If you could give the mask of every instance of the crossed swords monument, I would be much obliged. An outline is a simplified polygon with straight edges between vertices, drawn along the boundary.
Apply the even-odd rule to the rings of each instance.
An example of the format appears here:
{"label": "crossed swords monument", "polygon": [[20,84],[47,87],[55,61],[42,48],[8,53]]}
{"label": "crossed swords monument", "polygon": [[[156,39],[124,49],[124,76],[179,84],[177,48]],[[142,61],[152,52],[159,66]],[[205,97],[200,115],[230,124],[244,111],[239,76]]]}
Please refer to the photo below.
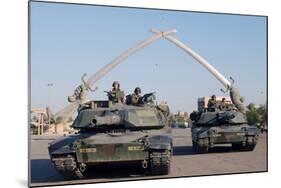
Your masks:
{"label": "crossed swords monument", "polygon": [[72,103],[57,113],[56,116],[61,116],[68,117],[72,115],[79,105],[85,101],[88,91],[94,91],[98,88],[92,89],[92,86],[99,80],[110,71],[119,64],[125,60],[131,55],[135,53],[141,49],[161,38],[163,38],[171,42],[183,50],[192,57],[205,68],[223,84],[225,90],[221,89],[224,93],[229,92],[232,102],[240,112],[245,113],[245,107],[243,103],[243,99],[240,95],[238,88],[234,86],[234,80],[230,77],[231,82],[226,79],[221,73],[210,64],[201,56],[173,35],[178,30],[173,29],[165,31],[161,31],[156,29],[151,29],[150,31],[155,34],[147,39],[130,48],[114,59],[93,75],[85,81],[86,73],[82,77],[82,82],[84,83],[76,88],[73,95],[68,97],[68,101]]}

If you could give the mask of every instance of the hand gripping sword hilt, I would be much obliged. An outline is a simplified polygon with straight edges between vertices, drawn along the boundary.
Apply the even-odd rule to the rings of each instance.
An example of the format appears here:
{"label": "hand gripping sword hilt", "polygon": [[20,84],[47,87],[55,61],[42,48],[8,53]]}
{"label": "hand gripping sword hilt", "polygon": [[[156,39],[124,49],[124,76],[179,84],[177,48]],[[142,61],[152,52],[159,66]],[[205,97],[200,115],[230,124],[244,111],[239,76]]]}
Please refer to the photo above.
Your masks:
{"label": "hand gripping sword hilt", "polygon": [[85,78],[87,75],[88,74],[84,73],[81,78],[82,82],[86,89],[92,92],[95,92],[98,88],[99,87],[95,87],[94,89],[91,88],[85,79]]}
{"label": "hand gripping sword hilt", "polygon": [[231,88],[234,84],[235,80],[231,77],[228,78],[231,80],[231,84],[227,86],[228,87],[224,90],[222,89],[220,90],[224,93],[227,93]]}

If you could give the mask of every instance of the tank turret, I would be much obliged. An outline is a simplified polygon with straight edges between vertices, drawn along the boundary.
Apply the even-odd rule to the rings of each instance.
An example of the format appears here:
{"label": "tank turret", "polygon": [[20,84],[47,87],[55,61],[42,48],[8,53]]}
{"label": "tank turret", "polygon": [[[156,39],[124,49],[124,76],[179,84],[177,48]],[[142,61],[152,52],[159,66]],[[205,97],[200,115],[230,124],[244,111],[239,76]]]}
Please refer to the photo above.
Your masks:
{"label": "tank turret", "polygon": [[232,125],[247,124],[247,121],[244,115],[240,112],[233,110],[229,111],[225,111],[207,112],[194,112],[190,115],[191,119],[196,125],[209,126],[214,125],[212,126],[228,125]]}

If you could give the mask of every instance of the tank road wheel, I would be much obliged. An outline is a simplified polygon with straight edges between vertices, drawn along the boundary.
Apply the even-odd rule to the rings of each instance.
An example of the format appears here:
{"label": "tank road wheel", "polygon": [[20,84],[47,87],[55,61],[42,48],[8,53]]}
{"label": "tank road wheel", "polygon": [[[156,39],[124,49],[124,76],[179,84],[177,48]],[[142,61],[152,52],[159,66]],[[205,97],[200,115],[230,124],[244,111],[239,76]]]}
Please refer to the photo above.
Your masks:
{"label": "tank road wheel", "polygon": [[84,178],[84,176],[83,174],[79,169],[75,159],[74,157],[75,156],[69,155],[64,157],[54,158],[52,159],[54,163],[56,169],[59,173],[65,180],[69,180],[80,179]]}
{"label": "tank road wheel", "polygon": [[165,175],[169,174],[170,170],[171,154],[171,152],[166,150],[167,151],[152,151],[150,154],[150,158],[149,162],[150,168],[150,174],[153,175]]}

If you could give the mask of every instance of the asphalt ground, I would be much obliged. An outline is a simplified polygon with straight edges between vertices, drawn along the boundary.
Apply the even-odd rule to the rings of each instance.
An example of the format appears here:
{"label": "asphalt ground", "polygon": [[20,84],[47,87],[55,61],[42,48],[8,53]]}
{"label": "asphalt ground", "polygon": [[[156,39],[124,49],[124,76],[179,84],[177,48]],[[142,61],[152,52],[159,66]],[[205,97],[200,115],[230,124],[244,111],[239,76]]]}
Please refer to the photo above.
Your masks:
{"label": "asphalt ground", "polygon": [[100,167],[96,167],[95,171],[90,179],[75,180],[65,181],[55,170],[50,160],[47,149],[48,143],[58,138],[60,136],[31,136],[31,152],[30,156],[31,174],[31,186],[38,186],[57,185],[68,184],[91,183],[134,180],[141,179],[153,179],[173,177],[179,177],[196,176],[220,174],[245,173],[250,172],[263,172],[267,171],[267,134],[265,133],[260,135],[257,146],[253,152],[241,152],[233,151],[229,145],[222,145],[212,148],[209,154],[195,154],[192,150],[192,146],[190,128],[185,129],[173,129],[173,144],[174,144],[172,161],[171,166],[171,171],[169,175],[159,176],[147,176],[142,169],[135,165],[104,165]]}

